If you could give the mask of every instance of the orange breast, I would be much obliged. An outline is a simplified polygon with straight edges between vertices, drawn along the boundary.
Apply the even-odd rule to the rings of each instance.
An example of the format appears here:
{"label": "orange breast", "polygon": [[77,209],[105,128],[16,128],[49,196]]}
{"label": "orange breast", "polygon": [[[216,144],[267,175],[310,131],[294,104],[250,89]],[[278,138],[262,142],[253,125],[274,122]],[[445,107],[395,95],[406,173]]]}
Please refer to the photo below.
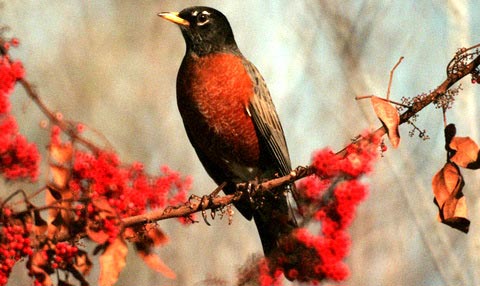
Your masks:
{"label": "orange breast", "polygon": [[247,166],[256,167],[258,163],[260,151],[258,139],[253,122],[247,113],[246,108],[254,92],[253,83],[243,65],[241,58],[230,54],[214,54],[202,57],[190,57],[185,59],[180,69],[177,81],[177,101],[185,126],[190,132],[190,138],[195,148],[200,148],[204,154],[217,160],[220,165],[226,160],[233,163]]}

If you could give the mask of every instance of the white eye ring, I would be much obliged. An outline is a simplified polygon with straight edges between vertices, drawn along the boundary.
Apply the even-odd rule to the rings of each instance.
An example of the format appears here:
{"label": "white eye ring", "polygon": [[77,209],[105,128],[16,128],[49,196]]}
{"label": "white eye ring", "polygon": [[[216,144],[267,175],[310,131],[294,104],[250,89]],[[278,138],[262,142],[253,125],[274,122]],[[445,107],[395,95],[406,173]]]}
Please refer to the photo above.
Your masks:
{"label": "white eye ring", "polygon": [[209,21],[209,17],[210,13],[206,11],[203,11],[199,16],[198,14],[197,20],[197,24],[198,26],[202,26],[208,23]]}

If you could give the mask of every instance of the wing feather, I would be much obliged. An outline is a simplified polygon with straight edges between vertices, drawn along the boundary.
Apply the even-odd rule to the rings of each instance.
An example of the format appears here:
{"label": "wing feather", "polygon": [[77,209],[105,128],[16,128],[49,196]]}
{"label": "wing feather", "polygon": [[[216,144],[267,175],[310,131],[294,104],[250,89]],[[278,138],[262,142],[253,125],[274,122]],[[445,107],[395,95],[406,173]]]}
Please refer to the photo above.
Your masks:
{"label": "wing feather", "polygon": [[253,81],[256,83],[255,86],[254,95],[249,104],[247,112],[249,113],[259,133],[260,140],[264,143],[268,150],[269,154],[275,163],[276,171],[281,175],[287,175],[291,170],[291,163],[287,146],[283,130],[274,105],[267,87],[263,78],[255,66],[246,60],[244,64]]}

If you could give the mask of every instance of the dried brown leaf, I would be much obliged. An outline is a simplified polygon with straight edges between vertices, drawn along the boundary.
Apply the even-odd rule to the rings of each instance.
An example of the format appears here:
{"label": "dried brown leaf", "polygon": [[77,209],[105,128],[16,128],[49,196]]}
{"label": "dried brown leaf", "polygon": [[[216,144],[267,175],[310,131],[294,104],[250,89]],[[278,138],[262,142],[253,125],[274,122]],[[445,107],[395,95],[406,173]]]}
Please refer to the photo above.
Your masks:
{"label": "dried brown leaf", "polygon": [[97,228],[92,228],[91,226],[87,226],[86,231],[87,236],[93,241],[99,244],[103,244],[107,242],[109,238],[109,236],[103,229],[95,230]]}
{"label": "dried brown leaf", "polygon": [[59,166],[50,164],[50,171],[53,183],[58,189],[63,190],[66,188],[69,178],[70,174],[70,170],[66,168]]}
{"label": "dried brown leaf", "polygon": [[463,178],[458,167],[453,162],[447,162],[441,170],[435,174],[432,180],[432,187],[435,197],[434,201],[439,209],[439,218],[441,222],[464,232],[468,232],[469,220],[466,217],[467,209],[462,191],[464,184]]}
{"label": "dried brown leaf", "polygon": [[47,188],[52,198],[53,198],[58,201],[62,199],[62,197],[61,193],[57,190],[51,185],[47,185]]}
{"label": "dried brown leaf", "polygon": [[69,141],[68,143],[58,144],[53,144],[49,146],[49,151],[50,159],[55,163],[59,164],[63,164],[71,162],[73,155],[73,146]]}
{"label": "dried brown leaf", "polygon": [[95,209],[99,211],[99,215],[101,218],[105,218],[115,216],[116,212],[114,208],[110,205],[107,199],[103,197],[99,197],[92,200],[92,204],[94,205]]}
{"label": "dried brown leaf", "polygon": [[148,239],[149,237],[152,241],[154,246],[158,246],[166,244],[168,241],[168,237],[157,225],[153,224],[149,224],[145,226],[147,233]]}
{"label": "dried brown leaf", "polygon": [[27,263],[27,268],[29,269],[29,273],[34,276],[41,286],[49,286],[53,285],[53,284],[48,272],[45,270],[50,269],[49,273],[50,272],[52,272],[45,255],[44,255],[42,251],[38,251],[33,254],[29,259]]}
{"label": "dried brown leaf", "polygon": [[51,180],[54,186],[56,186],[57,190],[62,191],[66,189],[68,181],[70,177],[70,166],[72,161],[73,155],[73,145],[69,142],[70,143],[58,144],[53,144],[49,146],[50,172],[51,176]]}
{"label": "dried brown leaf", "polygon": [[81,274],[85,276],[89,274],[93,265],[86,252],[82,250],[79,250],[75,258],[75,262],[74,266]]}
{"label": "dried brown leaf", "polygon": [[436,173],[432,180],[432,186],[435,198],[440,207],[443,207],[444,204],[450,196],[453,191],[459,186],[462,179],[457,168],[456,168],[454,164],[447,162],[441,170]]}
{"label": "dried brown leaf", "polygon": [[51,221],[51,224],[57,227],[60,227],[65,225],[65,221],[62,216],[60,211],[60,213],[58,213],[56,217]]}
{"label": "dried brown leaf", "polygon": [[43,236],[47,230],[47,222],[41,217],[40,212],[41,211],[35,210],[34,211],[34,224],[32,228],[33,233],[37,236]]}
{"label": "dried brown leaf", "polygon": [[397,148],[400,142],[400,136],[398,127],[400,123],[400,118],[397,109],[384,99],[372,95],[371,100],[372,105],[377,116],[387,130],[388,136],[393,148]]}
{"label": "dried brown leaf", "polygon": [[471,164],[479,160],[478,155],[480,150],[477,144],[469,137],[454,137],[451,141],[449,145],[451,149],[456,151],[454,155],[449,159],[460,167],[467,168],[469,164]]}
{"label": "dried brown leaf", "polygon": [[92,203],[96,212],[96,216],[92,219],[88,219],[87,224],[86,233],[89,238],[99,244],[103,244],[107,242],[109,238],[109,234],[105,231],[101,225],[100,221],[103,219],[112,219],[116,220],[115,211],[110,205],[106,199],[101,197],[93,199]]}
{"label": "dried brown leaf", "polygon": [[131,227],[126,227],[123,232],[123,235],[124,239],[130,241],[128,242],[133,242],[138,241],[137,234],[135,230]]}
{"label": "dried brown leaf", "polygon": [[56,227],[55,225],[49,224],[47,226],[47,236],[49,239],[53,239],[57,236],[58,236],[60,232],[60,228]]}
{"label": "dried brown leaf", "polygon": [[[58,194],[53,194],[50,191],[45,193],[45,204],[48,205],[53,205],[57,203],[57,198],[56,198]],[[55,216],[59,210],[54,208],[53,208],[49,210],[49,215],[51,216]]]}
{"label": "dried brown leaf", "polygon": [[116,238],[111,244],[109,244],[106,248],[105,252],[100,256],[99,261],[100,267],[99,286],[110,286],[114,285],[117,281],[120,273],[126,265],[126,258],[128,250],[126,243],[120,238]]}
{"label": "dried brown leaf", "polygon": [[175,279],[176,275],[174,271],[172,270],[163,262],[159,256],[154,253],[147,253],[143,251],[137,251],[137,253],[142,259],[145,263],[148,266],[152,269],[160,273],[167,278],[171,279]]}

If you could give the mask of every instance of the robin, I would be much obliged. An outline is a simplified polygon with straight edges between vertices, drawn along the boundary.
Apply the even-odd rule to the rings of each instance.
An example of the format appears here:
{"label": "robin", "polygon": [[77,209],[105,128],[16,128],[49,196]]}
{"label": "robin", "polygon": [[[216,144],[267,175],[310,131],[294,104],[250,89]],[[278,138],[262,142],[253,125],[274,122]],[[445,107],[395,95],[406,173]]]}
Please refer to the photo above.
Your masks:
{"label": "robin", "polygon": [[[260,181],[288,174],[292,169],[284,133],[266,84],[256,67],[244,57],[237,46],[231,27],[227,19],[221,12],[209,7],[191,7],[178,12],[166,12],[157,14],[163,18],[178,25],[186,42],[186,51],[177,76],[177,104],[189,139],[208,174],[219,185],[226,184],[222,189],[227,195],[235,192],[237,183],[255,180]],[[235,206],[247,220],[254,219],[260,236],[265,255],[270,256],[279,246],[280,239],[291,232],[297,225],[286,196],[293,186],[286,186],[263,197],[260,202],[252,203],[248,200],[238,201]]]}

